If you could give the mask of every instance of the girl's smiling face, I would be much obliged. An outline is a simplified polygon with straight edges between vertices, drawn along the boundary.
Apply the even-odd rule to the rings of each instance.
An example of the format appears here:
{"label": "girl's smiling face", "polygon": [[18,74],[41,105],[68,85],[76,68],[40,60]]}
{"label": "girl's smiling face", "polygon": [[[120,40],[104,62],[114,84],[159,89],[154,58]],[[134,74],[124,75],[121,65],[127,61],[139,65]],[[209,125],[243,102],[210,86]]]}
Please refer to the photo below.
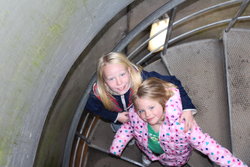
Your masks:
{"label": "girl's smiling face", "polygon": [[157,101],[149,98],[143,97],[141,98],[137,98],[135,102],[137,112],[140,118],[151,125],[152,126],[159,124],[161,124],[164,118],[164,110],[161,104]]}
{"label": "girl's smiling face", "polygon": [[131,82],[130,73],[127,67],[126,67],[122,64],[106,64],[103,68],[103,72],[104,80],[106,84],[109,88],[112,91],[116,94],[121,95],[125,94],[130,88],[131,86]]}

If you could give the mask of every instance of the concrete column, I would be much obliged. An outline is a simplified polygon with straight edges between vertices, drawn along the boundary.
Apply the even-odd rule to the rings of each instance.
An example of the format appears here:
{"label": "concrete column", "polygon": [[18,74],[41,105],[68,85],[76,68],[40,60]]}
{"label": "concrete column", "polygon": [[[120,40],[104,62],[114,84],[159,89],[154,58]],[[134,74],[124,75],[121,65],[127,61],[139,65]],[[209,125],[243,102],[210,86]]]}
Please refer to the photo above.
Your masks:
{"label": "concrete column", "polygon": [[103,26],[118,12],[129,4],[132,0],[124,0],[120,1],[112,0],[93,0],[89,1],[85,0],[73,0],[69,1],[61,0],[20,0],[7,1],[1,0],[0,3],[1,8],[0,15],[0,96],[0,141],[0,166],[11,167],[15,166],[22,167],[28,167],[33,166],[37,148],[48,112],[55,96],[70,68],[77,58]]}

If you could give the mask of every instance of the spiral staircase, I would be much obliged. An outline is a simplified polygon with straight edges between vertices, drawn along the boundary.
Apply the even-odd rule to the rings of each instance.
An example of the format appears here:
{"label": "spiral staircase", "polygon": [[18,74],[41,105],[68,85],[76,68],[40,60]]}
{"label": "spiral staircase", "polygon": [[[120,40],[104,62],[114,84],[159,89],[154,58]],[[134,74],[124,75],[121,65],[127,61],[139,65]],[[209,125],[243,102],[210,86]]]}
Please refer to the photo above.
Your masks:
{"label": "spiral staircase", "polygon": [[[232,28],[233,22],[239,19],[249,19],[249,17],[240,18],[241,8],[234,18],[228,20],[229,26],[227,30],[223,29],[219,38],[210,38],[202,39],[180,43],[175,45],[171,45],[175,39],[168,39],[169,43],[164,46],[169,46],[161,55],[153,53],[158,59],[147,59],[143,65],[145,70],[150,71],[156,71],[164,75],[174,75],[181,80],[183,85],[191,98],[196,107],[198,112],[195,116],[196,121],[200,125],[204,132],[208,133],[222,145],[232,151],[233,154],[241,159],[250,166],[250,125],[249,121],[250,115],[250,50],[250,28]],[[112,167],[143,166],[141,162],[141,153],[135,145],[129,146],[126,148],[121,158],[114,157],[108,154],[108,149],[112,141],[114,134],[111,130],[109,123],[105,122],[87,112],[81,111],[84,106],[84,99],[81,106],[77,109],[82,112],[79,122],[75,128],[75,134],[71,139],[69,146],[66,149],[64,161],[64,166],[105,167]],[[205,156],[198,152],[194,151],[188,165],[192,167],[209,167],[216,166]],[[120,45],[116,46],[115,51],[122,51],[128,40],[125,38]],[[174,16],[174,10],[176,6],[169,7],[170,15]],[[162,166],[157,162],[154,162],[149,166],[154,167]],[[242,1],[242,4],[246,4],[246,8],[250,1]],[[136,59],[141,60],[148,56],[144,56]],[[171,23],[168,32],[171,33]],[[190,31],[191,35],[196,32]],[[198,33],[202,28],[196,30]],[[132,29],[131,33],[136,33]],[[212,22],[208,27],[214,24]],[[134,29],[139,29],[139,26]],[[95,80],[93,79],[91,85]],[[188,33],[180,37],[187,35]]]}

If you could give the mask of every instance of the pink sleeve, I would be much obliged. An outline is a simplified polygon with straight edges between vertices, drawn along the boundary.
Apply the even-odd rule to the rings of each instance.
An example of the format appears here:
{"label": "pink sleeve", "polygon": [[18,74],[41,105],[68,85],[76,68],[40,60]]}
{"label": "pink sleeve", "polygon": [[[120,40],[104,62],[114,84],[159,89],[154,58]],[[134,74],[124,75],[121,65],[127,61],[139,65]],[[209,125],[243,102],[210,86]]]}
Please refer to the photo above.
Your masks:
{"label": "pink sleeve", "polygon": [[116,135],[114,137],[112,144],[110,148],[110,153],[115,155],[119,156],[123,153],[122,152],[127,144],[133,137],[133,130],[130,124],[130,122],[126,122],[128,123],[124,123],[116,133]]}
{"label": "pink sleeve", "polygon": [[193,129],[191,133],[190,132],[189,140],[192,146],[199,151],[206,155],[214,162],[218,165],[222,166],[223,167],[247,167],[247,165],[245,164],[239,159],[233,156],[231,152],[219,144],[211,137],[207,134],[205,134],[203,133],[198,125],[197,124],[195,128],[193,128]]}

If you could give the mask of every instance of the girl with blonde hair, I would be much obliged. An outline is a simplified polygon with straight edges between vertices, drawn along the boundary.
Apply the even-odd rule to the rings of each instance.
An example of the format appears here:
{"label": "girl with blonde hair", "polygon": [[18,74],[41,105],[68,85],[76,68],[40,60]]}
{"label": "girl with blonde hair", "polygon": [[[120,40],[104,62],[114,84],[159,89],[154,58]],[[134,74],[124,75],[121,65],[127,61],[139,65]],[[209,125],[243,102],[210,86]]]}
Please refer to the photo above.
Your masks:
{"label": "girl with blonde hair", "polygon": [[192,111],[196,111],[195,108],[183,87],[182,86],[180,81],[174,76],[163,76],[158,73],[154,72],[148,72],[137,66],[130,61],[128,59],[123,53],[115,52],[111,52],[101,57],[98,62],[97,71],[97,82],[93,85],[93,89],[91,92],[85,108],[87,110],[94,114],[99,116],[103,119],[112,122],[112,129],[116,132],[122,124],[129,121],[128,111],[132,106],[132,95],[136,92],[138,87],[141,83],[144,80],[151,77],[155,77],[169,82],[175,84],[179,89],[181,93],[181,97],[183,102],[183,113],[181,119],[186,119],[185,130],[192,128],[193,120]]}
{"label": "girl with blonde hair", "polygon": [[156,78],[149,78],[140,85],[137,92],[135,92],[133,99],[134,106],[129,111],[129,115],[130,121],[123,124],[117,132],[110,148],[110,152],[115,155],[120,156],[126,145],[133,137],[136,139],[137,145],[148,157],[151,161],[159,161],[162,165],[180,167],[187,163],[191,155],[193,148],[208,156],[210,160],[223,167],[248,167],[241,160],[233,156],[230,151],[220,145],[211,137],[207,133],[203,133],[198,125],[194,123],[192,132],[190,129],[186,134],[184,131],[184,122],[179,120],[182,114],[182,104],[180,96],[180,92],[178,88],[172,84]]}

